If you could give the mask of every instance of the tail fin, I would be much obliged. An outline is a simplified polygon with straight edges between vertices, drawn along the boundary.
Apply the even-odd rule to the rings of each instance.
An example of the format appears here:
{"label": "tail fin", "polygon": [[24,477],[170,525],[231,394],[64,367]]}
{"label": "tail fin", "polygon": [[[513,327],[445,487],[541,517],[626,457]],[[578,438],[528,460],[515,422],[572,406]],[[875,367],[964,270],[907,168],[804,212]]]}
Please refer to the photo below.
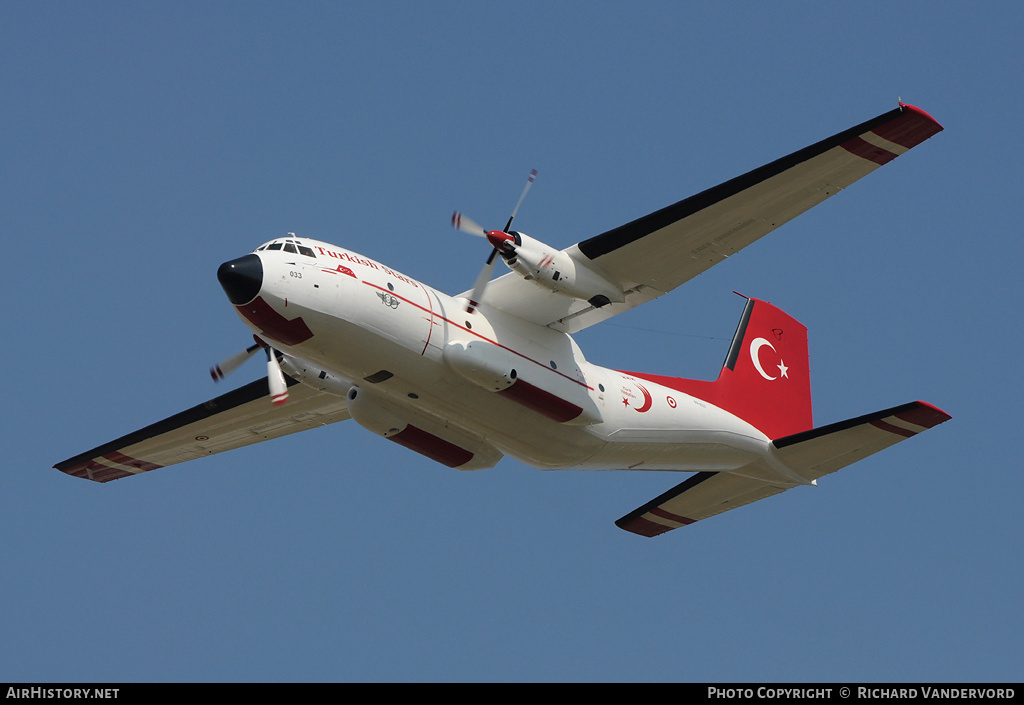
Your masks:
{"label": "tail fin", "polygon": [[765,301],[750,298],[747,302],[719,377],[713,382],[643,375],[715,405],[745,420],[773,439],[809,430],[813,427],[809,371],[809,359],[806,327],[778,308]]}
{"label": "tail fin", "polygon": [[715,384],[719,405],[755,426],[770,438],[777,438],[813,428],[807,328],[771,303],[754,299],[748,299],[725,363]]}

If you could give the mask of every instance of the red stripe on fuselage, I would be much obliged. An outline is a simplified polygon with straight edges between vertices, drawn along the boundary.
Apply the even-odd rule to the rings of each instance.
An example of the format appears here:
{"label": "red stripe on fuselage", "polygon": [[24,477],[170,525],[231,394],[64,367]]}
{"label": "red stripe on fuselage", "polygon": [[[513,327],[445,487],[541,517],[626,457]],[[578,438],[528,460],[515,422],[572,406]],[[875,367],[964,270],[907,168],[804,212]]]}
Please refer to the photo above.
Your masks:
{"label": "red stripe on fuselage", "polygon": [[424,286],[420,288],[424,292],[430,310],[419,307],[424,311],[429,313],[428,324],[428,331],[421,354],[421,356],[425,354],[429,346],[429,343],[432,336],[434,324],[434,319],[435,315],[433,311],[432,301],[431,297],[433,292]]}
{"label": "red stripe on fuselage", "polygon": [[493,344],[523,359],[541,367],[546,370],[562,377],[588,389],[593,389],[589,385],[559,371],[553,369],[548,365],[540,362],[526,355],[474,331],[454,321],[427,308],[374,283],[363,280],[362,283],[379,290],[387,292],[396,298],[413,306],[441,320],[482,340]]}

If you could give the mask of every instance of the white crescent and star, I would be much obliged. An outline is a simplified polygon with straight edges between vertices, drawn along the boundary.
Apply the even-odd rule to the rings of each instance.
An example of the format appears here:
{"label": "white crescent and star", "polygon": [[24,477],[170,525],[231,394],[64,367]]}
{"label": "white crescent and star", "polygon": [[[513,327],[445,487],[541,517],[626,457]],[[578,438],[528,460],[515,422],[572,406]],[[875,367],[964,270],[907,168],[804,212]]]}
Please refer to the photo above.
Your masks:
{"label": "white crescent and star", "polygon": [[778,377],[774,377],[767,374],[761,365],[759,358],[759,352],[761,348],[766,345],[774,351],[774,346],[764,338],[758,337],[751,342],[750,349],[750,356],[755,368],[760,375],[767,380],[772,381],[778,379],[779,377],[788,378],[788,368],[781,359],[778,365],[779,371]]}

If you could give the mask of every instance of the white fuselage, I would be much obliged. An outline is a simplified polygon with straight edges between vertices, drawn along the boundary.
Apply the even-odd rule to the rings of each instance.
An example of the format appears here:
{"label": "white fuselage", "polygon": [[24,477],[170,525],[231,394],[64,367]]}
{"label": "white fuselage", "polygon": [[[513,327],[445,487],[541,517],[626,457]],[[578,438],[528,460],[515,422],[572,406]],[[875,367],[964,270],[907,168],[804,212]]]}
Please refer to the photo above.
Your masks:
{"label": "white fuselage", "polygon": [[467,313],[466,300],[450,297],[368,258],[326,243],[302,239],[316,256],[261,248],[256,253],[263,265],[263,281],[258,297],[264,304],[235,306],[242,318],[258,336],[285,355],[284,371],[307,385],[349,398],[354,419],[384,436],[392,419],[400,419],[475,453],[465,470],[491,466],[505,454],[538,468],[674,470],[735,470],[769,454],[767,437],[747,422],[707,402],[652,382],[588,363],[573,339],[567,334],[514,317],[484,303]]}

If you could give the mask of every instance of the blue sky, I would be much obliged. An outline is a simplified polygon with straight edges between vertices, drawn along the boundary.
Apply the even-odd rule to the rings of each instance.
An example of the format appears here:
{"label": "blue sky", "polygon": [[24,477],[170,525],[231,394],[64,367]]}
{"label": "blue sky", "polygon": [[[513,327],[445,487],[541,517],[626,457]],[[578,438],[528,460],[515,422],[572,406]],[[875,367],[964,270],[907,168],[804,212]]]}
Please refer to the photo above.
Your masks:
{"label": "blue sky", "polygon": [[[1020,345],[1022,50],[1024,11],[1018,3],[388,3],[8,2],[0,26],[3,105],[0,109],[0,218],[8,245],[3,271],[8,462],[0,479],[0,681],[1019,681],[1022,667],[1021,394]],[[665,298],[576,336],[588,358],[607,367],[714,378],[743,305],[731,290],[773,301],[809,326],[816,423],[824,424],[919,398],[952,413],[953,421],[819,482],[649,541],[619,530],[611,522],[683,479],[667,474],[540,472],[508,459],[478,474],[448,470],[348,423],[100,486],[50,470],[53,463],[219,394],[206,371],[250,338],[215,281],[217,265],[287,231],[338,243],[452,294],[470,287],[487,253],[480,242],[450,230],[448,216],[457,207],[481,223],[504,223],[531,167],[540,173],[517,219],[517,227],[559,247],[595,235],[893,108],[899,97],[933,114],[946,131]],[[229,382],[237,386],[264,372],[253,362]]]}

